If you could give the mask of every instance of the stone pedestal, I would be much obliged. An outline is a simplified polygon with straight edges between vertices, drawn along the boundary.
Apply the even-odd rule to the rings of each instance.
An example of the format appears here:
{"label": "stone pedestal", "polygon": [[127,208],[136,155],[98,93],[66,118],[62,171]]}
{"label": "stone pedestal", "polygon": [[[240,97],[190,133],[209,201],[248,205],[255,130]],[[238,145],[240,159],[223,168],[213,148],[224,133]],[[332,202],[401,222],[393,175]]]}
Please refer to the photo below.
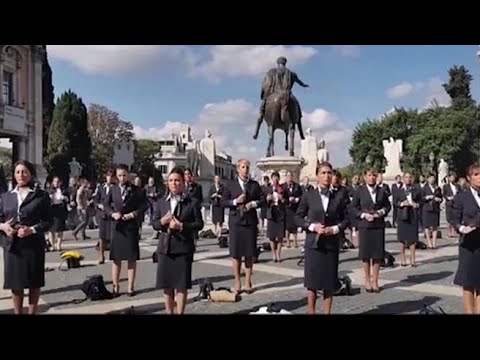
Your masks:
{"label": "stone pedestal", "polygon": [[256,167],[262,172],[262,176],[268,176],[270,177],[273,172],[278,172],[280,175],[280,183],[284,182],[288,171],[291,171],[293,175],[293,179],[296,183],[300,181],[300,172],[302,168],[303,164],[303,160],[299,158],[295,157],[285,156],[275,156],[268,158],[263,158],[259,159],[256,163]]}

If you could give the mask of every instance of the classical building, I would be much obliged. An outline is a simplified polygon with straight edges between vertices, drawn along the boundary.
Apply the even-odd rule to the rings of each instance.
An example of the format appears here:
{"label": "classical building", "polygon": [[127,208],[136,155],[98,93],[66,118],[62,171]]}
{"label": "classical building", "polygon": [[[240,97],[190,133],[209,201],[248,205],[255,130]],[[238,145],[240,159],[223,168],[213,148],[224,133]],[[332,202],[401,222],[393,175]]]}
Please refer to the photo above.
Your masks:
{"label": "classical building", "polygon": [[0,82],[2,86],[2,95],[0,99],[0,138],[8,138],[12,144],[13,160],[24,159],[33,163],[36,167],[39,180],[42,184],[46,175],[43,166],[43,131],[42,108],[42,67],[45,57],[45,45],[0,45]]}
{"label": "classical building", "polygon": [[[190,167],[192,171],[198,175],[197,181],[202,185],[204,193],[204,199],[207,199],[210,186],[213,182],[213,176],[205,177],[202,176],[202,164],[206,163],[202,161],[202,148],[201,144],[203,139],[199,141],[192,138],[190,125],[182,125],[178,131],[172,134],[170,138],[159,140],[160,151],[156,157],[155,165],[161,172],[165,181],[168,175],[173,168],[177,166]],[[231,180],[235,178],[235,164],[232,163],[232,157],[221,150],[217,149],[215,153],[214,167],[215,175],[219,175],[225,181]],[[207,141],[215,141],[213,137]]]}

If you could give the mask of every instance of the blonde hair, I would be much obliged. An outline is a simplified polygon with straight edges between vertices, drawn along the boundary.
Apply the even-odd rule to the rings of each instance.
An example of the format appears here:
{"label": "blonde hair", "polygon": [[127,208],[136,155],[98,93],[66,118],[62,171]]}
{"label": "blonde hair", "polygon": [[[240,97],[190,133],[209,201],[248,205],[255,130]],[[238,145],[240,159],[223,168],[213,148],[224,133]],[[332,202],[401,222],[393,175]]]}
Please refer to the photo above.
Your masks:
{"label": "blonde hair", "polygon": [[240,166],[240,165],[244,164],[250,167],[250,161],[246,159],[241,159],[237,161],[236,169],[237,167],[237,170]]}

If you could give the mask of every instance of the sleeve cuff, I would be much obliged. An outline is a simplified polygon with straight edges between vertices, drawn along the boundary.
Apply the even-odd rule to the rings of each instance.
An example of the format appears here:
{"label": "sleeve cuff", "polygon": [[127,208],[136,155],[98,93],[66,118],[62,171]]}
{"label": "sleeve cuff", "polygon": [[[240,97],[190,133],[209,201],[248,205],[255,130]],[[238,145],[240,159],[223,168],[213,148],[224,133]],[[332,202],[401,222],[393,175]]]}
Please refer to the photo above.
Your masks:
{"label": "sleeve cuff", "polygon": [[252,208],[257,208],[258,206],[258,205],[257,201],[253,201],[252,204]]}
{"label": "sleeve cuff", "polygon": [[362,213],[360,217],[360,219],[365,219],[366,214],[364,213]]}
{"label": "sleeve cuff", "polygon": [[233,200],[232,203],[233,206],[237,206],[237,201],[235,200]]}
{"label": "sleeve cuff", "polygon": [[315,230],[315,224],[311,224],[308,226],[308,230],[311,232],[314,232]]}
{"label": "sleeve cuff", "polygon": [[378,215],[383,217],[386,213],[387,212],[383,209],[382,209],[378,211]]}
{"label": "sleeve cuff", "polygon": [[37,234],[37,231],[35,227],[33,225],[32,227],[30,227],[31,232],[32,230],[32,234]]}
{"label": "sleeve cuff", "polygon": [[458,230],[460,232],[458,233],[464,234],[465,228],[465,226],[463,225],[461,225]]}
{"label": "sleeve cuff", "polygon": [[334,226],[333,225],[332,230],[334,235],[337,235],[340,231],[340,229],[338,225]]}

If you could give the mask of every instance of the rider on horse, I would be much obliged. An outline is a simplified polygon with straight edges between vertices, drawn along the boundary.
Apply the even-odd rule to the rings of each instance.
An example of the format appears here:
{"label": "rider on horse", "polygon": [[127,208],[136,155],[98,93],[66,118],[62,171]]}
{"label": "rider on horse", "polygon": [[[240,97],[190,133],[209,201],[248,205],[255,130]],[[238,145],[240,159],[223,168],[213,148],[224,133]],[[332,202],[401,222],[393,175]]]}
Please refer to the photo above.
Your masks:
{"label": "rider on horse", "polygon": [[287,96],[287,107],[290,99],[291,99],[296,103],[298,108],[299,120],[301,119],[302,113],[299,103],[293,95],[291,91],[295,83],[297,83],[301,86],[306,88],[308,85],[302,82],[298,77],[296,73],[291,71],[286,67],[287,61],[286,57],[279,57],[277,60],[278,67],[272,69],[267,72],[262,85],[261,98],[262,102],[260,108],[260,115],[259,122],[262,121],[265,114],[266,100],[271,94],[285,92]]}

